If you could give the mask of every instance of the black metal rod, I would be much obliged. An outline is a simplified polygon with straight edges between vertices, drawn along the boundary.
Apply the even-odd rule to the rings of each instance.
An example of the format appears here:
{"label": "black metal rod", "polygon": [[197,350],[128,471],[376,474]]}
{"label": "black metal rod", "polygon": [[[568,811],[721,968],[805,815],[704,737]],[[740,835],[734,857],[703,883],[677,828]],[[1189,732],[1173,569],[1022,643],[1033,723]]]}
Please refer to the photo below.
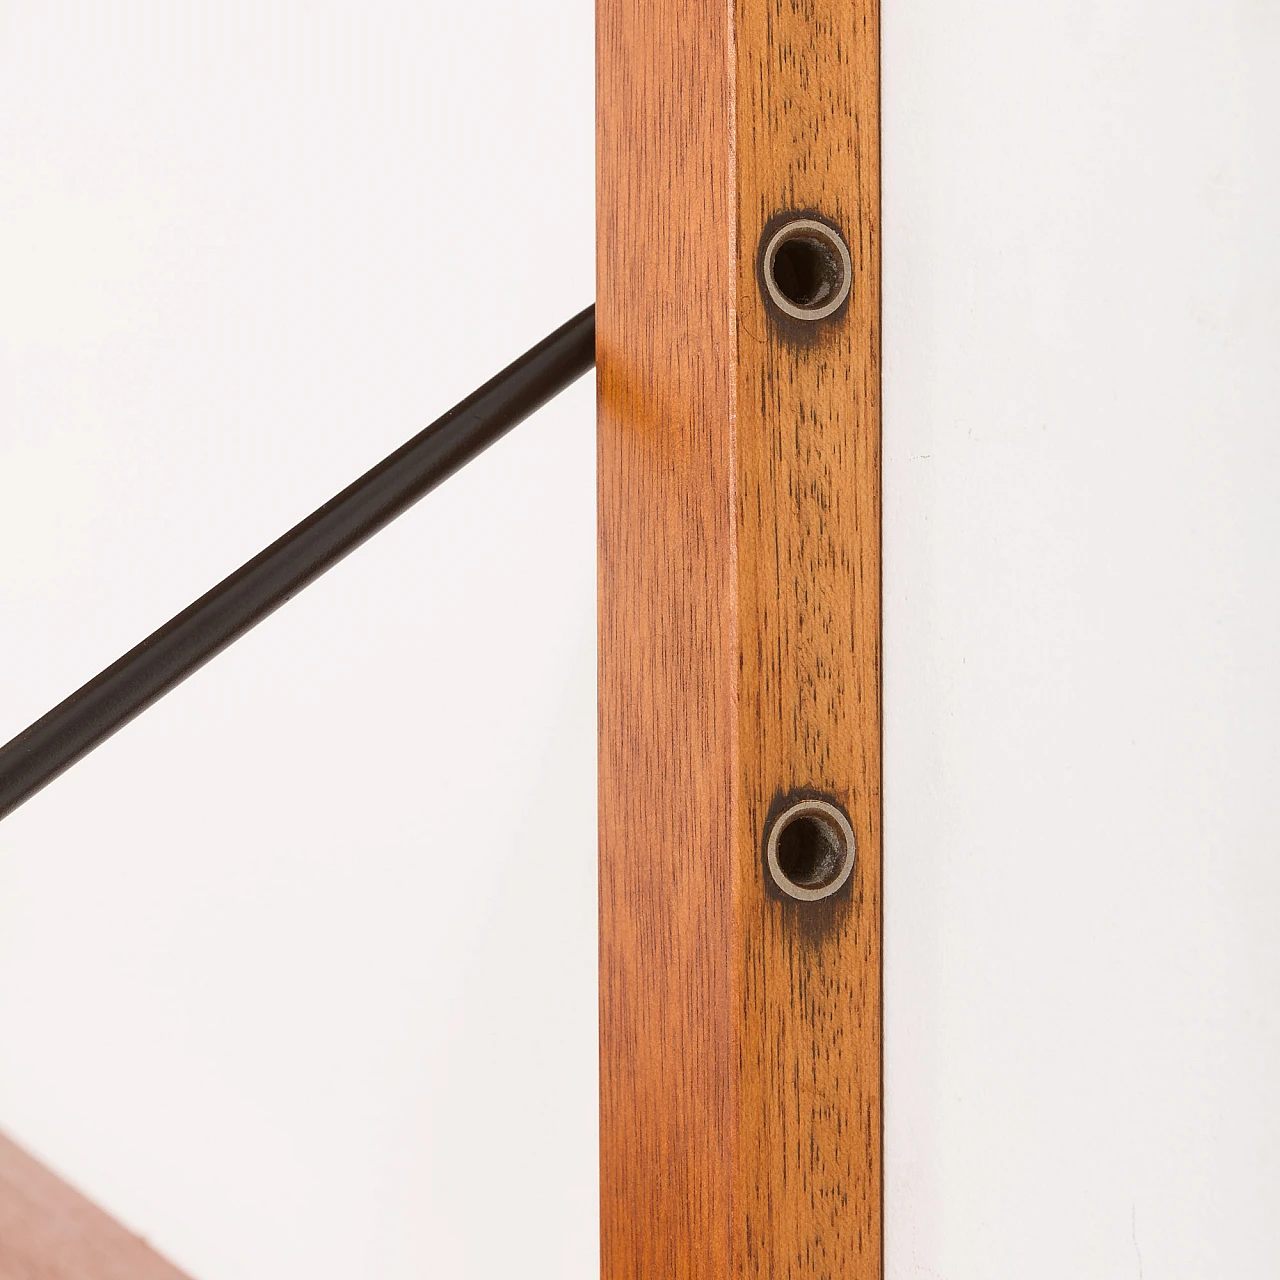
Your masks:
{"label": "black metal rod", "polygon": [[592,306],[565,324],[182,612],[0,749],[0,817],[1,819],[468,462],[589,369],[595,357],[595,314]]}

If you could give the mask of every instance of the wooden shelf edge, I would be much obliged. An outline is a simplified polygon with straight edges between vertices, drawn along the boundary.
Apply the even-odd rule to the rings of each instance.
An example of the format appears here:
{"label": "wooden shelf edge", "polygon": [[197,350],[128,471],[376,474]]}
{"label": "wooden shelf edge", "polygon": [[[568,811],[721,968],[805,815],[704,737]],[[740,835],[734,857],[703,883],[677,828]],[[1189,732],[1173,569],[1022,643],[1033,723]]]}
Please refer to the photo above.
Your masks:
{"label": "wooden shelf edge", "polygon": [[189,1280],[186,1274],[10,1140],[0,1134],[0,1280]]}

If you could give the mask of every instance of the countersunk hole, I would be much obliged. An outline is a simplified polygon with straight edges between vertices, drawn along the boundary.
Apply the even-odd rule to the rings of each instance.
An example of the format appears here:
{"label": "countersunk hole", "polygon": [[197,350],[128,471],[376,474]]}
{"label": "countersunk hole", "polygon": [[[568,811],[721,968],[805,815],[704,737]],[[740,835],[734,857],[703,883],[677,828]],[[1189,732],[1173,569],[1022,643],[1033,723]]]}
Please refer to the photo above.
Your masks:
{"label": "countersunk hole", "polygon": [[841,868],[843,853],[842,843],[834,825],[822,817],[815,815],[803,815],[795,818],[778,835],[778,866],[783,876],[793,884],[810,889],[821,888],[833,881]]}
{"label": "countersunk hole", "polygon": [[773,259],[773,279],[784,296],[798,307],[811,309],[821,305],[831,294],[840,279],[838,259],[829,246],[814,238],[799,236],[781,243]]}
{"label": "countersunk hole", "polygon": [[851,873],[854,859],[854,836],[847,818],[836,806],[824,801],[810,799],[793,803],[777,817],[770,831],[767,844],[767,859],[770,872],[777,886],[790,897],[805,901],[818,900],[833,893],[843,885]]}
{"label": "countersunk hole", "polygon": [[764,248],[762,266],[767,292],[773,304],[790,317],[807,320],[818,320],[830,315],[841,306],[849,294],[852,274],[850,254],[844,240],[836,230],[811,218],[795,218],[785,222],[773,232]]}

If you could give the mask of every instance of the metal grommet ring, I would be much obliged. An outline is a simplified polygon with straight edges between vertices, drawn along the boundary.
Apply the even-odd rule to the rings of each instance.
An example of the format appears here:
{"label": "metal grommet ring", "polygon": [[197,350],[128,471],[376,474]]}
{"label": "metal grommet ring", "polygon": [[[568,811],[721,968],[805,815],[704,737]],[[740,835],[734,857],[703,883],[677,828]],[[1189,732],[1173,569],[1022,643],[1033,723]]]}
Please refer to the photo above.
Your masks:
{"label": "metal grommet ring", "polygon": [[799,901],[812,902],[831,896],[845,884],[854,869],[856,843],[851,824],[843,812],[833,804],[819,799],[801,799],[787,806],[773,821],[766,841],[766,862],[773,881],[784,894]]}
{"label": "metal grommet ring", "polygon": [[782,313],[794,319],[816,321],[830,316],[842,306],[850,294],[852,275],[851,255],[843,237],[836,229],[813,218],[796,217],[777,227],[767,241],[761,257],[762,276],[769,299]]}

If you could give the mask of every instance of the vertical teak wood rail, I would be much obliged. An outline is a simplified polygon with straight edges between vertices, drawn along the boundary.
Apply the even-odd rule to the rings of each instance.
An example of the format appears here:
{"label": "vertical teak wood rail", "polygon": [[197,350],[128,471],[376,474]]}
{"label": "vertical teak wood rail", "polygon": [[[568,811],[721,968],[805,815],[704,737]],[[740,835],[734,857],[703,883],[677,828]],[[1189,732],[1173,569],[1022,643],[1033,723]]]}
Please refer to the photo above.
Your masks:
{"label": "vertical teak wood rail", "polygon": [[[607,1279],[873,1280],[881,1275],[881,888],[879,16],[877,0],[598,0],[598,242],[601,1117],[602,1276]],[[789,320],[764,299],[759,246],[788,213],[837,226],[851,251],[850,300],[822,321]],[[823,796],[847,813],[857,840],[853,876],[823,901],[793,901],[774,888],[763,854],[769,822],[788,796]]]}

